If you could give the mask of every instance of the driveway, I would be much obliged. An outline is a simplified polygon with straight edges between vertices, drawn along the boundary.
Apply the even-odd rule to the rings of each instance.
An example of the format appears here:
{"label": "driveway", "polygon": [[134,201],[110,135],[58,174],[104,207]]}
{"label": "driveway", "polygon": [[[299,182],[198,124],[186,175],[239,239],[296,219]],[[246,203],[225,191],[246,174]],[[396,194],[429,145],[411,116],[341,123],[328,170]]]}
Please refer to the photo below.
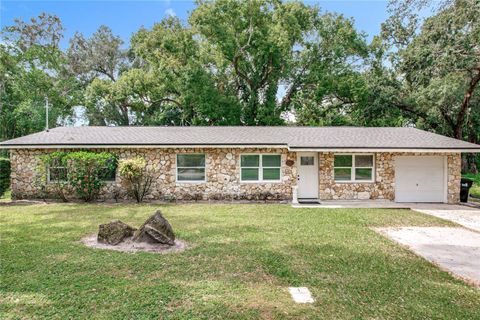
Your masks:
{"label": "driveway", "polygon": [[466,206],[456,205],[434,204],[416,204],[411,206],[412,210],[444,219],[452,221],[465,227],[475,231],[480,232],[480,209],[471,208]]}
{"label": "driveway", "polygon": [[401,244],[407,247],[414,252],[437,265],[442,269],[477,286],[480,286],[480,233],[462,228],[428,227],[405,227],[403,228],[377,228],[376,231]]}

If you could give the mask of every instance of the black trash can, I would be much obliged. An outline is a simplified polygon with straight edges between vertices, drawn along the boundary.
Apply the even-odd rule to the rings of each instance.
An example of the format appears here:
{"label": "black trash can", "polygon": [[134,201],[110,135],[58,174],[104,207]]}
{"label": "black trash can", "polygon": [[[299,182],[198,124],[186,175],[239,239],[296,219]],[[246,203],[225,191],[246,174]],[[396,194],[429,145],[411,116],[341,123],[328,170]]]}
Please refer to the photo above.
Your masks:
{"label": "black trash can", "polygon": [[473,180],[465,178],[462,178],[461,181],[460,202],[468,202],[469,190],[473,184]]}

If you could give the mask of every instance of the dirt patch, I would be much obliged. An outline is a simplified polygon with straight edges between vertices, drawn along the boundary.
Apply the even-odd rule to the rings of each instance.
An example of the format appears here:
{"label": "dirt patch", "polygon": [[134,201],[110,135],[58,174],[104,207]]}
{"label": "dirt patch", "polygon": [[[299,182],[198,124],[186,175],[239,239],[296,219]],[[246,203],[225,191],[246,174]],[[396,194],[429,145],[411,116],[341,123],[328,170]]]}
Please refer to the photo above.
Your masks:
{"label": "dirt patch", "polygon": [[81,242],[87,246],[92,248],[110,250],[133,253],[139,252],[160,253],[158,254],[174,253],[181,252],[185,250],[189,247],[184,241],[176,239],[175,244],[171,246],[164,244],[159,244],[141,243],[133,242],[130,237],[126,239],[118,245],[111,245],[97,242],[97,235],[93,234],[85,237],[81,239]]}

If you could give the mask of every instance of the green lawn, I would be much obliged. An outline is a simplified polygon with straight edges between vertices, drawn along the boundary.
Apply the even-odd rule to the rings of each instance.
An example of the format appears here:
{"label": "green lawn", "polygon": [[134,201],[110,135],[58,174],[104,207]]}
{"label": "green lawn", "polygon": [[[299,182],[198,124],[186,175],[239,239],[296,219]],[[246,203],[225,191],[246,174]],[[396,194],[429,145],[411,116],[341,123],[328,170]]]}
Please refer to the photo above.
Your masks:
{"label": "green lawn", "polygon": [[470,195],[476,197],[476,198],[480,198],[480,173],[478,174],[464,174],[463,177],[468,178],[474,180],[474,183],[471,189],[470,190]]}
{"label": "green lawn", "polygon": [[0,197],[0,203],[3,202],[10,202],[11,200],[11,190],[9,189],[1,196]]}
{"label": "green lawn", "polygon": [[[4,319],[77,319],[81,318],[152,319],[253,319],[257,318],[332,319],[480,319],[480,291],[458,280],[410,252],[370,230],[374,226],[404,226],[451,225],[448,222],[407,210],[337,209],[294,209],[287,205],[241,205],[201,204],[164,206],[57,204],[44,205],[0,206],[1,256],[0,313]],[[146,253],[131,254],[87,248],[77,241],[85,235],[96,232],[98,224],[117,218],[137,226],[157,208],[161,208],[180,238],[191,244],[192,248],[181,253],[161,255]],[[288,286],[307,286],[317,301],[312,305],[299,305],[292,302],[287,290]]]}

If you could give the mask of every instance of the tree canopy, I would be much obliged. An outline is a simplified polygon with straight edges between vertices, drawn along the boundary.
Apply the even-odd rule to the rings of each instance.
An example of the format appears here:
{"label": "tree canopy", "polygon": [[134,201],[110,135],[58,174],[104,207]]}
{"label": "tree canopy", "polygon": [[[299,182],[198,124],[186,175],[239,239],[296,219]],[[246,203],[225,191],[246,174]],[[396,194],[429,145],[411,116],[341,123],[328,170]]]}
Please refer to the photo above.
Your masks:
{"label": "tree canopy", "polygon": [[60,18],[46,13],[27,21],[19,20],[3,29],[0,47],[0,139],[7,139],[42,130],[45,126],[45,98],[50,100],[50,126],[75,123],[78,109],[89,125],[329,125],[413,126],[477,143],[480,139],[480,100],[479,96],[480,68],[480,3],[475,0],[404,0],[390,2],[390,16],[382,25],[382,31],[368,44],[366,35],[355,28],[354,21],[340,14],[324,12],[318,7],[294,1],[266,0],[237,1],[233,0],[201,0],[185,22],[173,17],[165,17],[149,29],[141,28],[132,37],[130,43],[125,43],[106,26],[102,26],[88,38],[77,32],[63,51],[59,44],[64,31]]}

